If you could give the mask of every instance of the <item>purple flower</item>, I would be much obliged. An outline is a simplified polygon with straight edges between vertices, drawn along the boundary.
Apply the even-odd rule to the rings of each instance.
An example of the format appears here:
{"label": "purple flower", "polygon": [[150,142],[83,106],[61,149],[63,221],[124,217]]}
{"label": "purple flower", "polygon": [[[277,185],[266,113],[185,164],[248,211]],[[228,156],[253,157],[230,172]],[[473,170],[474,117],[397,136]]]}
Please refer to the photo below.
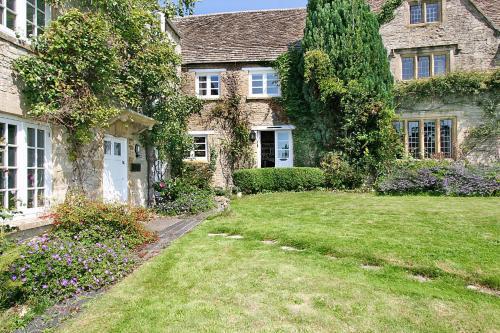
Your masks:
{"label": "purple flower", "polygon": [[47,289],[48,287],[48,285],[44,284],[43,286],[42,284],[42,289]]}
{"label": "purple flower", "polygon": [[17,280],[17,276],[16,275],[12,275],[11,278],[12,281],[16,281]]}
{"label": "purple flower", "polygon": [[64,279],[62,280],[61,280],[60,284],[64,287],[66,287],[68,284],[69,283],[68,280]]}

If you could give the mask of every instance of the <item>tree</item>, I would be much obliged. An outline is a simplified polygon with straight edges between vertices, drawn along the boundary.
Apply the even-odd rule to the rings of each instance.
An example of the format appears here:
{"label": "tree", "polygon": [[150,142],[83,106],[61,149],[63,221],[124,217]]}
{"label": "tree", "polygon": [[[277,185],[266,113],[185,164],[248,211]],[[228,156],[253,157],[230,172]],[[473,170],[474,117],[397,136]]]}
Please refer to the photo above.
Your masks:
{"label": "tree", "polygon": [[[161,8],[155,0],[79,0],[52,0],[52,4],[58,7],[59,17],[46,29],[46,33],[34,41],[35,56],[23,57],[16,61],[14,67],[25,85],[24,91],[30,107],[29,113],[33,116],[57,122],[67,128],[74,165],[78,165],[82,155],[80,151],[94,139],[96,130],[103,128],[119,109],[131,109],[156,119],[158,123],[152,131],[144,134],[147,151],[149,170],[153,169],[154,161],[153,147],[157,146],[161,156],[169,159],[174,167],[178,167],[189,144],[187,133],[187,120],[190,114],[201,109],[200,101],[181,94],[179,74],[180,56],[175,51],[175,47],[163,31],[157,16],[158,12],[183,14],[192,10],[195,0],[167,1]],[[79,178],[76,186],[82,187],[83,179]],[[150,172],[150,188],[152,188],[152,173]]]}
{"label": "tree", "polygon": [[300,128],[308,128],[320,151],[338,153],[351,165],[360,170],[375,172],[382,162],[395,156],[396,137],[391,125],[394,114],[392,90],[393,80],[389,67],[388,57],[379,32],[378,20],[364,0],[309,0],[305,32],[300,50],[292,50],[280,59],[280,72],[284,80],[284,99],[290,119]]}

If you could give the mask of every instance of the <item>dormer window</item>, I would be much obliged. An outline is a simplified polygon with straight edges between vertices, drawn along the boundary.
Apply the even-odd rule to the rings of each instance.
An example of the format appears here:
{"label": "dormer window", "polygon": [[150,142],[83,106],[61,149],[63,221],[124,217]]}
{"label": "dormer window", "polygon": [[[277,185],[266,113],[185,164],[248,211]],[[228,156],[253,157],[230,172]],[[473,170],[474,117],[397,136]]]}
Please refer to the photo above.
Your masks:
{"label": "dormer window", "polygon": [[410,3],[410,24],[419,24],[441,22],[441,1],[431,0],[427,1],[421,0],[421,1]]}

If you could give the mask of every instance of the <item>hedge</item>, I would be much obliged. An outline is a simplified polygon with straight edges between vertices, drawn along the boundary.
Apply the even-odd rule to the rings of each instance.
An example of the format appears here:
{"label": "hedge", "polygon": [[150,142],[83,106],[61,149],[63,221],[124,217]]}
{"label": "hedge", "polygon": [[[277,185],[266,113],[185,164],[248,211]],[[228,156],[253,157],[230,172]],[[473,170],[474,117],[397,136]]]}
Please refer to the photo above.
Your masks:
{"label": "hedge", "polygon": [[325,183],[325,179],[323,171],[318,168],[266,168],[262,169],[249,169],[239,170],[234,173],[233,180],[235,186],[244,193],[249,194],[264,192],[302,191],[312,190],[324,187]]}

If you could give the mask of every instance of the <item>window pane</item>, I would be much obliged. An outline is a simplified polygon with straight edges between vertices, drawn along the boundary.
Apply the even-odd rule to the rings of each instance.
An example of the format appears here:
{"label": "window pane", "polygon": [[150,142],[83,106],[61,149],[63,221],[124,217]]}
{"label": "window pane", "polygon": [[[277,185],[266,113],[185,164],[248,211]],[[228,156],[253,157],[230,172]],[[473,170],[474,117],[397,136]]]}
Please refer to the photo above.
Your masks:
{"label": "window pane", "polygon": [[7,0],[7,8],[11,9],[13,11],[17,10],[16,9],[16,0]]}
{"label": "window pane", "polygon": [[422,56],[418,57],[418,77],[421,78],[425,78],[430,77],[430,57],[428,56]]}
{"label": "window pane", "polygon": [[[3,9],[0,5],[0,24],[3,25],[4,25],[4,18],[3,20],[4,14],[4,7]],[[2,207],[1,204],[0,202],[0,207]]]}
{"label": "window pane", "polygon": [[195,150],[202,150],[204,151],[206,147],[206,145],[204,144],[195,144],[194,147]]}
{"label": "window pane", "polygon": [[8,147],[8,166],[13,167],[15,167],[17,164],[17,148],[15,147]]}
{"label": "window pane", "polygon": [[211,89],[211,96],[218,96],[219,94],[219,90],[217,89]]}
{"label": "window pane", "polygon": [[28,20],[32,23],[34,23],[36,18],[35,14],[35,10],[34,6],[28,3],[27,4],[27,20]]}
{"label": "window pane", "polygon": [[35,25],[29,22],[27,22],[26,31],[28,37],[33,37],[35,34]]}
{"label": "window pane", "polygon": [[8,194],[8,203],[9,209],[11,209],[12,210],[17,208],[17,198],[16,191],[9,191]]}
{"label": "window pane", "polygon": [[432,158],[436,152],[436,140],[435,125],[435,121],[425,121],[424,124],[424,156],[427,158]]}
{"label": "window pane", "polygon": [[122,155],[121,150],[121,143],[114,143],[114,155],[116,156],[120,156]]}
{"label": "window pane", "polygon": [[105,155],[111,155],[111,152],[112,146],[110,141],[105,140],[104,143],[104,151]]}
{"label": "window pane", "polygon": [[218,83],[219,81],[219,77],[218,75],[214,75],[210,77],[211,83]]}
{"label": "window pane", "polygon": [[404,57],[406,58],[402,58],[402,76],[403,80],[410,80],[415,78],[414,71],[414,57]]}
{"label": "window pane", "polygon": [[45,25],[45,16],[43,11],[38,11],[37,16],[37,25],[40,27],[44,27]]}
{"label": "window pane", "polygon": [[45,204],[45,199],[44,190],[42,189],[37,191],[37,206],[39,207],[43,207]]}
{"label": "window pane", "polygon": [[415,158],[420,158],[419,149],[419,122],[417,121],[412,121],[408,122],[408,147],[410,156],[414,157]]}
{"label": "window pane", "polygon": [[5,192],[1,191],[3,192],[0,192],[0,207],[4,208],[8,208],[6,207],[5,198]]}
{"label": "window pane", "polygon": [[36,169],[28,169],[27,172],[27,180],[28,188],[32,188],[35,187],[35,181],[36,173]]}
{"label": "window pane", "polygon": [[40,148],[44,148],[45,146],[45,131],[43,130],[37,130],[37,147]]}
{"label": "window pane", "polygon": [[37,0],[37,5],[38,9],[44,11],[45,9],[45,0]]}
{"label": "window pane", "polygon": [[252,94],[257,95],[263,94],[263,89],[262,87],[260,88],[252,88]]}
{"label": "window pane", "polygon": [[205,143],[206,141],[206,137],[202,136],[203,137],[194,137],[194,142],[197,143]]}
{"label": "window pane", "polygon": [[404,142],[404,122],[402,121],[396,121],[398,122],[393,122],[393,125],[394,129],[398,135],[401,141]]}
{"label": "window pane", "polygon": [[6,24],[7,28],[12,29],[10,30],[15,30],[15,27],[16,15],[12,12],[8,10],[7,9],[6,17],[7,15]]}
{"label": "window pane", "polygon": [[15,125],[8,125],[8,144],[16,145],[17,130],[17,126]]}
{"label": "window pane", "polygon": [[11,170],[8,170],[8,188],[11,189],[15,189],[17,186],[17,170],[13,169],[9,169]]}
{"label": "window pane", "polygon": [[434,75],[439,75],[446,74],[447,70],[447,59],[446,55],[435,55],[434,58]]}
{"label": "window pane", "polygon": [[206,157],[206,152],[204,151],[195,151],[195,157]]}
{"label": "window pane", "polygon": [[410,23],[413,24],[422,23],[422,5],[420,4],[414,4],[410,6]]}
{"label": "window pane", "polygon": [[34,208],[35,205],[34,204],[35,190],[28,190],[27,207],[28,208]]}
{"label": "window pane", "polygon": [[[0,147],[0,166],[5,166],[5,147]],[[1,173],[1,169],[0,171]]]}
{"label": "window pane", "polygon": [[440,19],[440,12],[439,14],[440,8],[439,3],[435,2],[437,3],[427,3],[426,6],[426,22],[438,22]]}
{"label": "window pane", "polygon": [[6,189],[6,182],[7,172],[6,172],[2,170],[0,170],[0,189]]}
{"label": "window pane", "polygon": [[453,124],[452,120],[447,119],[449,120],[441,120],[440,126],[441,152],[445,158],[452,158],[452,124]]}
{"label": "window pane", "polygon": [[278,75],[274,73],[271,73],[267,75],[267,94],[270,95],[278,95],[279,93],[279,84]]}
{"label": "window pane", "polygon": [[2,145],[6,144],[5,137],[5,128],[6,124],[4,123],[0,123],[0,145]]}
{"label": "window pane", "polygon": [[44,171],[43,169],[38,169],[37,176],[37,186],[38,188],[43,187],[45,186],[45,182]]}
{"label": "window pane", "polygon": [[37,152],[37,167],[44,167],[45,161],[45,157],[44,150],[42,149],[38,149]]}
{"label": "window pane", "polygon": [[36,146],[35,139],[36,141],[35,133],[35,129],[32,128],[28,128],[27,135],[27,143],[29,147],[34,147]]}
{"label": "window pane", "polygon": [[28,151],[28,167],[35,167],[36,163],[36,150],[32,148],[29,148]]}

